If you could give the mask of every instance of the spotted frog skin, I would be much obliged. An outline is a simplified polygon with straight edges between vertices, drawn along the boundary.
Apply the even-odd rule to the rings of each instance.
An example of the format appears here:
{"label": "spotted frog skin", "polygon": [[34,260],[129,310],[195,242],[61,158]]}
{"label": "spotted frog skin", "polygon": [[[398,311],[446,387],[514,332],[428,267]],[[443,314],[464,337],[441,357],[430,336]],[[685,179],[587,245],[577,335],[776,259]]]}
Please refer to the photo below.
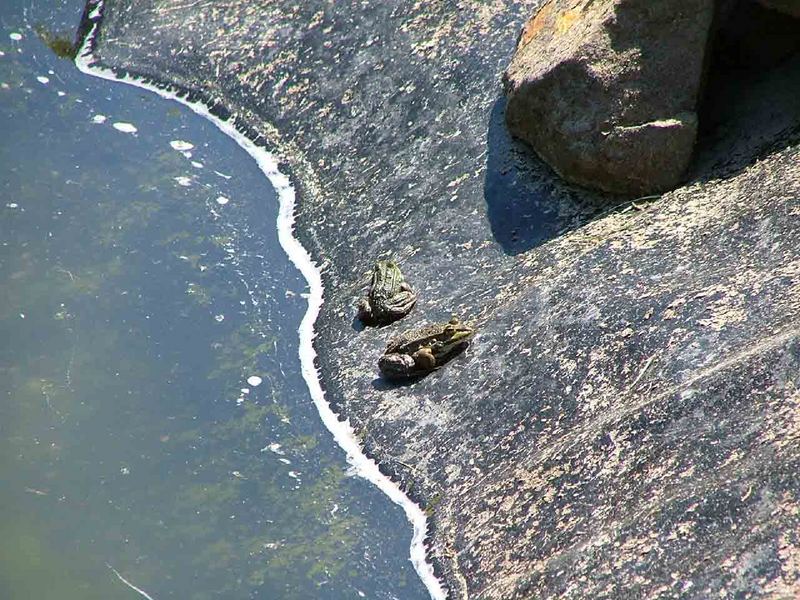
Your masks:
{"label": "spotted frog skin", "polygon": [[373,269],[370,289],[367,297],[361,299],[358,304],[358,317],[365,325],[386,325],[403,317],[409,313],[417,302],[417,296],[407,282],[395,261],[391,260],[381,260],[376,263]]}
{"label": "spotted frog skin", "polygon": [[389,341],[385,352],[379,360],[378,366],[385,379],[392,381],[397,381],[414,378],[424,375],[440,367],[468,344],[474,333],[474,328],[460,322],[456,316],[446,323],[434,324],[408,331]]}

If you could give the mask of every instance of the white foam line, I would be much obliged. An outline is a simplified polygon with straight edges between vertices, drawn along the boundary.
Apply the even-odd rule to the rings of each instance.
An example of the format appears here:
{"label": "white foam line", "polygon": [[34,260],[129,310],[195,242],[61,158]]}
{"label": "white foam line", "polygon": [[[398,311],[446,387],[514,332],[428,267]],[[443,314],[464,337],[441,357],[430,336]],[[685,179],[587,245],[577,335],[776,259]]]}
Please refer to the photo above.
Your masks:
{"label": "white foam line", "polygon": [[140,588],[131,583],[130,581],[125,578],[110,564],[106,563],[106,565],[116,576],[119,580],[131,589],[135,591],[148,600],[155,600],[152,596]]}
{"label": "white foam line", "polygon": [[432,565],[426,561],[424,542],[427,532],[427,518],[421,508],[410,500],[397,485],[380,471],[377,464],[364,455],[348,421],[340,421],[326,400],[315,365],[316,354],[313,344],[315,333],[313,327],[323,302],[323,286],[320,273],[307,251],[293,235],[295,216],[295,190],[288,177],[278,170],[278,161],[270,152],[254,143],[236,129],[233,119],[224,121],[214,116],[206,105],[199,102],[190,102],[180,97],[175,89],[163,89],[128,76],[119,77],[112,70],[96,66],[92,48],[102,10],[101,0],[90,16],[94,23],[75,61],[78,68],[84,73],[114,82],[123,82],[155,93],[165,98],[179,102],[213,123],[224,133],[234,139],[256,162],[277,192],[279,201],[279,212],[277,222],[279,242],[290,259],[306,279],[309,285],[308,308],[299,327],[299,353],[302,374],[308,386],[311,396],[323,422],[341,448],[345,451],[347,460],[357,474],[375,485],[396,504],[402,508],[414,528],[410,551],[410,560],[433,600],[446,600],[447,593],[442,583],[434,574]]}

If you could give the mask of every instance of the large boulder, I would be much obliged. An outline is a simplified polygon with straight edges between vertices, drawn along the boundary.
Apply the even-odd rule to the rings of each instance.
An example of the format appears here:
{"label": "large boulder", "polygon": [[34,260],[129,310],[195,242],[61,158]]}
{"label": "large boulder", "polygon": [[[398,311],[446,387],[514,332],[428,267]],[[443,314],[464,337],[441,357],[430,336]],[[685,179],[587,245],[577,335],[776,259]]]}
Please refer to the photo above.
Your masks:
{"label": "large boulder", "polygon": [[647,194],[672,189],[680,182],[692,154],[698,123],[696,109],[703,78],[706,47],[714,10],[714,0],[578,0],[548,0],[525,25],[504,78],[508,99],[506,117],[511,133],[529,143],[565,180],[588,187],[623,194]]}
{"label": "large boulder", "polygon": [[781,12],[800,19],[800,0],[758,0],[760,4],[761,4],[767,8]]}

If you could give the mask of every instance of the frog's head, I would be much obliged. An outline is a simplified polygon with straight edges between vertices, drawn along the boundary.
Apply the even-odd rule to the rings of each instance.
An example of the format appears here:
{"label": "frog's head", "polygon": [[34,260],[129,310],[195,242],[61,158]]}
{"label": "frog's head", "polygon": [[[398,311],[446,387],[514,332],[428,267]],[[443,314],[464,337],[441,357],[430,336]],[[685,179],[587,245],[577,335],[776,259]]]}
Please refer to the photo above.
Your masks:
{"label": "frog's head", "polygon": [[437,342],[433,348],[434,354],[438,356],[449,354],[452,350],[468,341],[474,335],[475,329],[466,324],[461,322],[457,316],[453,316],[448,323],[444,325],[442,332],[437,338]]}
{"label": "frog's head", "polygon": [[400,285],[404,279],[399,267],[394,260],[381,260],[377,261],[373,269],[372,280],[373,287],[385,288],[388,287],[393,288]]}

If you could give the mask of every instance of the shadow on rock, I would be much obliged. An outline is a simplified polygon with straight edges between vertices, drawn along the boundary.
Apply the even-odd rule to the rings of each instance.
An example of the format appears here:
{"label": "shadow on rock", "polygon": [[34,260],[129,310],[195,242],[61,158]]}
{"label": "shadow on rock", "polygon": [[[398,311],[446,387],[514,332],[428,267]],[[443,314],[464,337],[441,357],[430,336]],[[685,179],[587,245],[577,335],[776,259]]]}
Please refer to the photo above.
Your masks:
{"label": "shadow on rock", "polygon": [[382,377],[377,377],[372,380],[371,384],[374,390],[383,391],[401,388],[408,387],[418,382],[427,376],[429,374],[424,374],[415,377],[403,380],[391,381]]}
{"label": "shadow on rock", "polygon": [[505,122],[506,99],[502,96],[494,103],[490,116],[487,137],[487,158],[484,185],[484,196],[492,233],[506,254],[513,255],[525,252],[555,237],[585,224],[600,212],[619,202],[619,197],[596,193],[566,184],[526,144],[511,137]]}
{"label": "shadow on rock", "polygon": [[800,141],[800,58],[800,21],[760,7],[752,2],[730,2],[730,15],[723,14],[710,59],[708,78],[700,112],[701,127],[693,163],[690,169],[690,179],[698,181],[729,177],[768,155]]}
{"label": "shadow on rock", "polygon": [[365,330],[367,326],[363,322],[357,315],[354,315],[352,321],[351,325],[353,330],[357,332],[361,332]]}

